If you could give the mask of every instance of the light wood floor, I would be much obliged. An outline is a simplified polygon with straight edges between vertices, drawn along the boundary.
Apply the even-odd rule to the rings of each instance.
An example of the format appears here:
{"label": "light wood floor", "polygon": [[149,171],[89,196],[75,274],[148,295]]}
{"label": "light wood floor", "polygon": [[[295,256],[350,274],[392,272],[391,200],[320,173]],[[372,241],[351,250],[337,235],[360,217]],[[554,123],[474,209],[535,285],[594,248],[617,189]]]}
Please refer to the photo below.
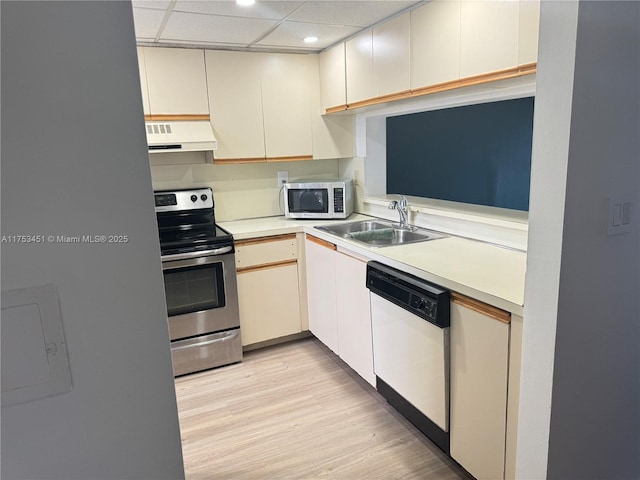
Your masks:
{"label": "light wood floor", "polygon": [[222,479],[255,480],[284,479],[467,479],[471,478],[401,416],[371,387],[317,340],[312,338],[246,353],[242,363],[176,379],[176,386],[187,480]]}

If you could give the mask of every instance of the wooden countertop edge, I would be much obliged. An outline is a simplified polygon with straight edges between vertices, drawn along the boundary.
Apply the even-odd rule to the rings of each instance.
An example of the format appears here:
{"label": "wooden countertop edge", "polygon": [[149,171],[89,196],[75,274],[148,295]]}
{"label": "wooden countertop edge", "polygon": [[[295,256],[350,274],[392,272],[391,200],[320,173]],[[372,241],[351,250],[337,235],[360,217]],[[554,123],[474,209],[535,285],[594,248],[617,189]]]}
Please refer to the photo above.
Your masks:
{"label": "wooden countertop edge", "polygon": [[239,247],[250,245],[260,244],[279,241],[294,240],[296,239],[296,233],[287,233],[289,234],[265,235],[263,236],[236,240],[234,241],[236,248]]}
{"label": "wooden countertop edge", "polygon": [[508,324],[511,322],[511,313],[485,303],[480,301],[452,291],[451,294],[451,301],[458,304],[499,321]]}
{"label": "wooden countertop edge", "polygon": [[334,244],[309,234],[306,234],[306,239],[316,244],[329,249],[333,250],[337,250],[337,246]]}

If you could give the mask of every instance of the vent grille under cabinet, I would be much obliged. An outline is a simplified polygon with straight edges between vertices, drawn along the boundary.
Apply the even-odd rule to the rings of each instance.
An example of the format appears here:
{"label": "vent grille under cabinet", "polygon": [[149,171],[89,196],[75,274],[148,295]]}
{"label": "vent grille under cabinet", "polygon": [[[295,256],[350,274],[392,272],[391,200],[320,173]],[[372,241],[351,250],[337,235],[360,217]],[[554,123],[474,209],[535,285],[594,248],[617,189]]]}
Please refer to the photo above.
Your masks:
{"label": "vent grille under cabinet", "polygon": [[149,124],[149,123],[146,125],[147,129],[147,134],[151,135],[156,134],[170,134],[172,133],[171,124],[165,123],[167,124]]}
{"label": "vent grille under cabinet", "polygon": [[217,149],[217,142],[211,124],[208,120],[186,121],[170,121],[158,122],[156,121],[146,122],[146,133],[147,141],[150,153],[159,152],[211,151]]}

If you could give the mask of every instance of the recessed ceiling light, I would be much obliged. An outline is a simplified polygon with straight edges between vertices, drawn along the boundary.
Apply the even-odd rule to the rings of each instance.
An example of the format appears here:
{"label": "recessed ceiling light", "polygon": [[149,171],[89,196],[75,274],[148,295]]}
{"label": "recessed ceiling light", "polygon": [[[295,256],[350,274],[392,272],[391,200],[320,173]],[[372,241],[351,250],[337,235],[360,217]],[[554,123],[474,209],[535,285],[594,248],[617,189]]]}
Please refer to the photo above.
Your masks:
{"label": "recessed ceiling light", "polygon": [[318,41],[318,37],[314,36],[309,36],[304,38],[303,39],[304,43],[314,43]]}
{"label": "recessed ceiling light", "polygon": [[255,4],[255,0],[236,0],[237,5],[244,6],[250,6],[254,4]]}

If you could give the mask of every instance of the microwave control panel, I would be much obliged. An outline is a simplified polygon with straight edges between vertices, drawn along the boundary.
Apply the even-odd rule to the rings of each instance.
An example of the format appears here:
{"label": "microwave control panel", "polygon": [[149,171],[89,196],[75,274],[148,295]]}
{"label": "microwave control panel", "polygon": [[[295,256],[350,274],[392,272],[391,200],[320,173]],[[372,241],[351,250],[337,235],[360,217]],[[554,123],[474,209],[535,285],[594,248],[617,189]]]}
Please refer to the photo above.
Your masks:
{"label": "microwave control panel", "polygon": [[340,187],[339,188],[335,188],[333,189],[334,197],[334,212],[339,213],[343,213],[344,211],[344,189]]}

